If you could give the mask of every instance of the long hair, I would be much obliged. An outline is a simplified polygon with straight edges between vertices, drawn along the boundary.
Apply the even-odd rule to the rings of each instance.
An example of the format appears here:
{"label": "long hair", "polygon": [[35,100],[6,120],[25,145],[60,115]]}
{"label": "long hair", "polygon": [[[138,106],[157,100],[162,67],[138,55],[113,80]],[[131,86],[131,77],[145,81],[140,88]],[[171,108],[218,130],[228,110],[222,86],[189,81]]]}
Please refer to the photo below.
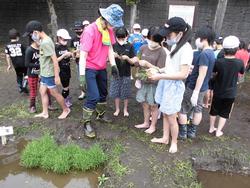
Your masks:
{"label": "long hair", "polygon": [[178,52],[181,47],[191,39],[192,35],[192,30],[190,25],[188,24],[187,23],[187,27],[186,29],[183,33],[183,35],[179,42],[178,42],[176,47],[170,54],[171,58],[172,57]]}

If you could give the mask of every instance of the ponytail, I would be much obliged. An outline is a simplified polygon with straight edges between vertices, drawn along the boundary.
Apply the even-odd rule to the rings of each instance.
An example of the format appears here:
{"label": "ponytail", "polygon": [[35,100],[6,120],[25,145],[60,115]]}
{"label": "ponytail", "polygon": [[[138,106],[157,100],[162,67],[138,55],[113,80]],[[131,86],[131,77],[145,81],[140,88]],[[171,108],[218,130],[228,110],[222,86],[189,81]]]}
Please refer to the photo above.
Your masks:
{"label": "ponytail", "polygon": [[186,29],[183,33],[183,35],[179,42],[177,43],[176,47],[170,54],[171,57],[173,57],[179,50],[184,44],[191,40],[192,34],[192,30],[190,25],[188,23]]}

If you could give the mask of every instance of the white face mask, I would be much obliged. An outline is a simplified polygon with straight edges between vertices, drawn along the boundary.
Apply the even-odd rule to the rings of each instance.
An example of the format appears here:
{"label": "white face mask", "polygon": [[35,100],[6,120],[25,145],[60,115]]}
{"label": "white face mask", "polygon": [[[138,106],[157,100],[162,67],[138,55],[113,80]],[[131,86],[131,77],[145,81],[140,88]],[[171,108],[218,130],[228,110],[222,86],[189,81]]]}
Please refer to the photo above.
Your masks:
{"label": "white face mask", "polygon": [[127,43],[125,39],[117,39],[117,41],[121,46]]}
{"label": "white face mask", "polygon": [[203,49],[204,46],[200,39],[201,38],[197,38],[195,42],[195,44],[198,50],[199,49]]}
{"label": "white face mask", "polygon": [[38,42],[36,43],[40,43],[40,38],[38,34],[38,33],[33,32],[31,37],[33,41]]}
{"label": "white face mask", "polygon": [[160,47],[159,43],[149,40],[148,39],[148,44],[149,48],[154,49]]}
{"label": "white face mask", "polygon": [[182,35],[180,32],[176,37],[171,39],[167,39],[166,43],[170,46],[172,46],[178,43],[182,37]]}
{"label": "white face mask", "polygon": [[67,41],[65,40],[61,40],[60,43],[61,45],[66,46],[67,45]]}

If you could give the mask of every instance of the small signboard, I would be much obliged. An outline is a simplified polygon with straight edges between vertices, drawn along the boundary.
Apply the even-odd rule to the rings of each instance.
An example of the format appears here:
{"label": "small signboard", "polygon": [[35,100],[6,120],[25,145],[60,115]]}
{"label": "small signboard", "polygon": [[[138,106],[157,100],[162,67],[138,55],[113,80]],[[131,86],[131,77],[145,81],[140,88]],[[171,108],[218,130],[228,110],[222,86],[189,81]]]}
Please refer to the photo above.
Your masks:
{"label": "small signboard", "polygon": [[11,135],[15,132],[13,132],[13,127],[11,126],[7,127],[3,126],[4,127],[0,127],[0,136],[4,136]]}

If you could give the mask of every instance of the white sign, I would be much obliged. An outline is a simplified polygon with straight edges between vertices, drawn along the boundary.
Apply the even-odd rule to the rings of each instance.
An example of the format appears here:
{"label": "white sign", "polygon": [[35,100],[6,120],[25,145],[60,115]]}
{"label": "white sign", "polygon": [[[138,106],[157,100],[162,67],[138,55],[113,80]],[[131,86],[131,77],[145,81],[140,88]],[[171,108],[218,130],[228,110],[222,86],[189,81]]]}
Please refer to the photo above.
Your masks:
{"label": "white sign", "polygon": [[11,126],[7,127],[0,127],[0,136],[4,136],[11,135],[15,132],[13,132],[13,127]]}
{"label": "white sign", "polygon": [[194,14],[195,10],[195,6],[187,5],[170,5],[169,8],[169,19],[176,16],[179,17],[183,18],[191,27],[193,26]]}

